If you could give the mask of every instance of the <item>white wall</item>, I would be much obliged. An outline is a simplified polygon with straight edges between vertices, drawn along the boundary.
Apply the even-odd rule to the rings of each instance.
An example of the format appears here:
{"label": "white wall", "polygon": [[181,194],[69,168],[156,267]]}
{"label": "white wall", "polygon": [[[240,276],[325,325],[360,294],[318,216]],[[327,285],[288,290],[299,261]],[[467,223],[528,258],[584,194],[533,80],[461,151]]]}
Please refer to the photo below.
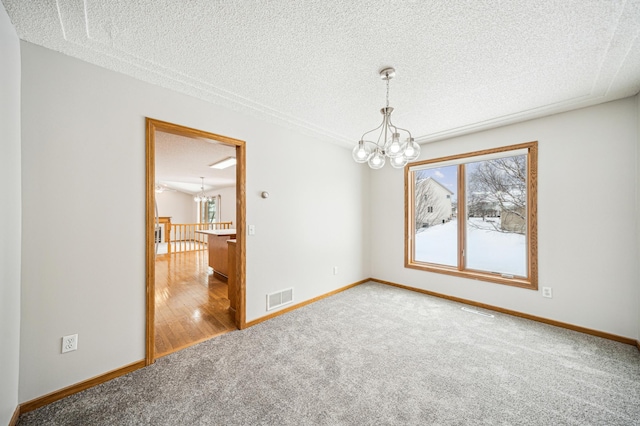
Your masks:
{"label": "white wall", "polygon": [[21,253],[21,223],[20,108],[20,60],[19,39],[2,4],[0,3],[0,77],[0,183],[0,221],[1,225],[0,230],[0,425],[8,424],[18,404],[19,349],[20,345],[20,275]]}
{"label": "white wall", "polygon": [[421,159],[432,158],[535,140],[539,141],[538,193],[539,285],[553,287],[553,299],[542,298],[542,292],[403,268],[404,197],[402,172],[387,168],[372,174],[372,228],[373,240],[371,261],[373,277],[454,296],[631,338],[638,338],[639,280],[638,268],[637,211],[635,199],[637,181],[637,123],[636,98],[622,100],[478,133],[423,145]]}
{"label": "white wall", "polygon": [[197,210],[198,204],[194,201],[193,196],[188,194],[177,191],[166,191],[161,193],[156,193],[156,200],[158,208],[158,214],[162,217],[171,217],[172,223],[197,223]]}
{"label": "white wall", "polygon": [[[247,238],[247,320],[266,315],[264,295],[283,286],[294,286],[296,302],[315,297],[369,276],[361,219],[367,205],[367,171],[352,164],[349,150],[171,91],[23,42],[22,47],[23,95],[23,279],[22,346],[20,356],[20,402],[25,401],[142,359],[145,345],[145,238],[144,234],[145,184],[145,116],[175,123],[247,141],[247,220],[256,226],[257,234]],[[60,336],[79,332],[79,350],[60,355]],[[258,196],[263,188],[273,195],[266,201]],[[341,266],[340,275],[332,276],[332,265]],[[314,154],[318,159],[311,162],[304,161]]]}
{"label": "white wall", "polygon": [[237,224],[236,217],[236,186],[230,186],[226,187],[220,188],[208,192],[207,195],[211,196],[220,195],[221,199],[220,203],[221,207],[220,222],[233,222],[234,226],[238,225]]}
{"label": "white wall", "polygon": [[[294,287],[294,302],[299,302],[326,293],[328,288],[337,288],[369,277],[363,217],[367,215],[368,167],[354,163],[349,150],[320,142],[307,144],[289,134],[288,130],[282,129],[274,137],[278,144],[252,144],[247,177],[247,196],[252,206],[247,213],[247,223],[255,225],[256,235],[248,238],[248,259],[261,266],[247,269],[248,282],[265,281],[263,286],[247,288],[247,319],[251,320],[266,314],[266,294],[290,287]],[[260,195],[263,190],[271,194],[264,200]],[[340,273],[335,277],[332,271],[337,265]],[[278,278],[266,282],[263,276]]]}

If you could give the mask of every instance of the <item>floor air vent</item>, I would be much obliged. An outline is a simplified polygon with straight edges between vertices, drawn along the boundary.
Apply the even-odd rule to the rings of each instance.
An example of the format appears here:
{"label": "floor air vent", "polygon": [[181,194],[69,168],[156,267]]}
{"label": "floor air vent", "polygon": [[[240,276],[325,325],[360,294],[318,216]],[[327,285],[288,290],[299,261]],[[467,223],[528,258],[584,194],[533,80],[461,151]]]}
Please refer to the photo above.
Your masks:
{"label": "floor air vent", "polygon": [[293,299],[293,287],[288,289],[282,290],[278,292],[272,293],[267,295],[267,310],[271,310],[287,304],[292,303]]}
{"label": "floor air vent", "polygon": [[461,308],[461,309],[466,312],[468,312],[483,316],[494,318],[494,315],[482,312],[472,309],[464,307]]}

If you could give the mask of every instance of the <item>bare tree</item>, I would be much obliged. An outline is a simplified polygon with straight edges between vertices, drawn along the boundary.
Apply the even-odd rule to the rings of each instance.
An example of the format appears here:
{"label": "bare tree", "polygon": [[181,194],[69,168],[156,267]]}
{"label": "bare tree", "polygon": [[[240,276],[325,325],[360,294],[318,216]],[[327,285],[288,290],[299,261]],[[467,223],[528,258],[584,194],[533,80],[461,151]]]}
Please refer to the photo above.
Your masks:
{"label": "bare tree", "polygon": [[482,217],[483,221],[488,217],[495,217],[499,215],[499,209],[497,203],[490,195],[483,192],[475,191],[467,194],[467,208],[469,217]]}
{"label": "bare tree", "polygon": [[499,224],[492,222],[493,228],[497,231],[524,234],[526,230],[527,192],[527,167],[525,155],[481,161],[469,175],[468,204],[468,215],[480,216],[485,217],[495,210],[499,212],[501,219]]}

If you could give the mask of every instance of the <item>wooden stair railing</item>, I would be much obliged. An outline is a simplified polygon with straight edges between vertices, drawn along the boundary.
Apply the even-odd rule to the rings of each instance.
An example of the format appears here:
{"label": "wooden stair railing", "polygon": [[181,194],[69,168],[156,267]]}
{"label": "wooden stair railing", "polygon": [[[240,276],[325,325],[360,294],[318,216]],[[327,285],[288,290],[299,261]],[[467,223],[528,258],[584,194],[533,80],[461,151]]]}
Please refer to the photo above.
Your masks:
{"label": "wooden stair railing", "polygon": [[217,230],[232,229],[233,222],[196,223],[169,223],[165,223],[166,241],[168,244],[168,253],[204,250],[207,248],[207,235],[196,233],[195,230]]}

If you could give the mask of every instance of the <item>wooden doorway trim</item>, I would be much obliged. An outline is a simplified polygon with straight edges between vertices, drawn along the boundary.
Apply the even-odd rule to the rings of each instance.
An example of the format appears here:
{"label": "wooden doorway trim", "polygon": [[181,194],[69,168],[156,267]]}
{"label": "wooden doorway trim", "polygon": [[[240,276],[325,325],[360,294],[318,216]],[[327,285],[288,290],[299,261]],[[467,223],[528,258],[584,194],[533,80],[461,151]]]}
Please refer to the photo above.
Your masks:
{"label": "wooden doorway trim", "polygon": [[214,140],[228,145],[235,146],[237,163],[236,168],[236,226],[237,230],[236,257],[236,295],[237,307],[235,315],[235,323],[239,330],[246,328],[246,317],[245,313],[246,299],[245,279],[246,275],[246,250],[244,229],[246,228],[246,149],[244,141],[146,117],[146,347],[145,364],[150,366],[155,360],[155,252],[154,248],[155,228],[155,132],[159,131],[192,138],[204,138]]}

